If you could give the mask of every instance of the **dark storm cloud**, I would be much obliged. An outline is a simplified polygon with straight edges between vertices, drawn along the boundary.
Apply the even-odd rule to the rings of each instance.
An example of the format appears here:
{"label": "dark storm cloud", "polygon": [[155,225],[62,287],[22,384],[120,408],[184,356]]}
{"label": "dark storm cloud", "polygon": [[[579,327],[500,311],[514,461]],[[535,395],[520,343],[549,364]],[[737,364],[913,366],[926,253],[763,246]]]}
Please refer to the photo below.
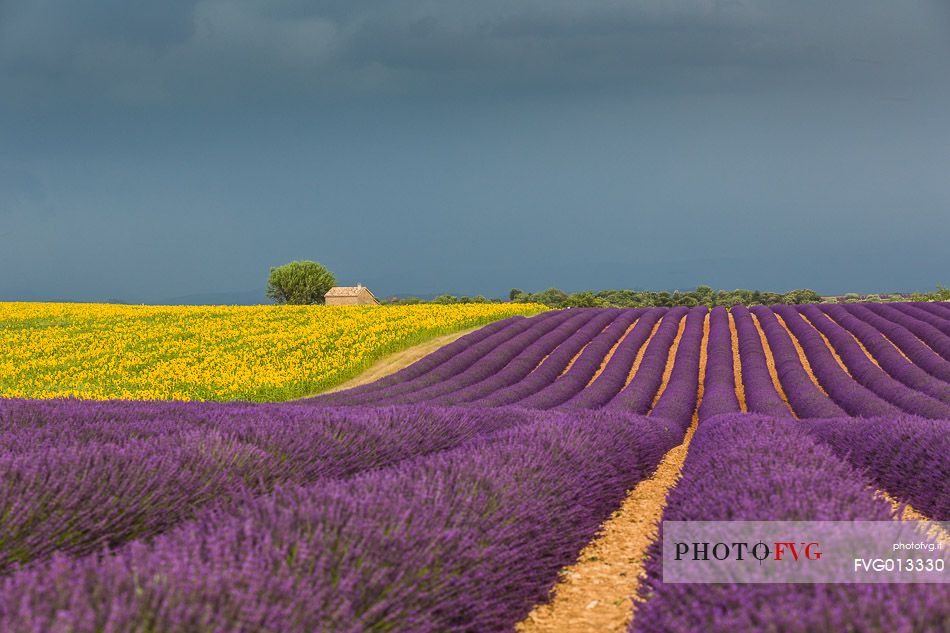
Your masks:
{"label": "dark storm cloud", "polygon": [[[232,99],[235,92],[313,95],[445,90],[447,80],[452,89],[473,92],[516,86],[558,86],[566,92],[578,86],[614,90],[654,90],[663,83],[674,89],[733,89],[736,81],[768,80],[774,73],[793,73],[819,69],[845,77],[865,74],[878,80],[913,53],[914,42],[895,40],[890,31],[914,12],[880,1],[817,4],[807,10],[808,23],[799,23],[787,2],[747,2],[663,0],[591,3],[557,0],[539,2],[394,0],[387,2],[330,2],[210,0],[145,3],[111,0],[77,3],[66,0],[7,0],[0,21],[0,68],[13,99],[25,104],[52,96],[137,103],[186,100],[195,93]],[[851,68],[851,60],[890,59],[888,69]]]}
{"label": "dark storm cloud", "polygon": [[45,197],[45,187],[34,175],[18,168],[5,168],[0,165],[0,207],[0,211],[9,211],[21,205],[39,202]]}
{"label": "dark storm cloud", "polygon": [[944,1],[692,0],[363,0],[166,0],[0,0],[0,298],[160,299],[182,295],[259,288],[266,267],[294,258],[321,258],[349,282],[372,283],[377,291],[504,293],[509,285],[677,287],[702,282],[784,288],[806,284],[825,291],[898,290],[950,282],[945,244],[950,233],[950,11]]}

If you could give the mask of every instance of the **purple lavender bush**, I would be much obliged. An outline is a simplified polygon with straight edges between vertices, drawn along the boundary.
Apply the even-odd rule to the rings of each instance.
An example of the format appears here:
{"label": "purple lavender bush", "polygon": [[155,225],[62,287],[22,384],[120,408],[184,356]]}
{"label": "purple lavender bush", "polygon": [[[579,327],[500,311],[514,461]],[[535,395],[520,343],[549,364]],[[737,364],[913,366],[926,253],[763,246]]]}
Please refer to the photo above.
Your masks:
{"label": "purple lavender bush", "polygon": [[375,391],[417,378],[452,359],[460,353],[516,323],[526,318],[522,316],[514,316],[504,320],[496,321],[478,329],[442,347],[416,362],[396,372],[368,384],[352,388],[342,392],[307,399],[308,402],[318,401],[324,404],[342,403],[354,396]]}
{"label": "purple lavender bush", "polygon": [[946,302],[911,302],[914,306],[924,310],[934,315],[942,318],[946,320],[950,320],[950,303]]}
{"label": "purple lavender bush", "polygon": [[789,334],[776,318],[775,313],[769,308],[758,306],[751,309],[759,321],[772,352],[779,380],[797,417],[834,417],[846,415],[845,411],[814,384],[805,370],[798,353]]}
{"label": "purple lavender bush", "polygon": [[[520,402],[546,389],[556,391],[560,394],[552,399],[552,405],[559,404],[586,386],[600,365],[605,355],[643,311],[636,309],[613,312],[605,311],[605,316],[612,318],[607,325],[601,318],[593,321],[571,338],[573,344],[560,347],[524,380],[472,402],[474,406],[484,407],[501,406]],[[551,408],[546,406],[537,406],[533,408]],[[573,363],[567,366],[577,356]]]}
{"label": "purple lavender bush", "polygon": [[780,417],[794,417],[791,408],[781,396],[773,383],[759,333],[752,319],[751,314],[745,306],[734,306],[731,310],[735,324],[738,341],[740,368],[746,404],[748,411]]}
{"label": "purple lavender bush", "polygon": [[[724,415],[699,425],[685,462],[682,478],[670,493],[663,519],[680,521],[781,520],[891,520],[889,504],[873,496],[863,475],[792,421],[753,415]],[[637,633],[768,631],[807,633],[818,631],[907,632],[945,631],[950,624],[950,588],[946,585],[726,584],[664,584],[662,580],[662,537],[651,547],[640,595],[644,602],[637,609],[630,630]]]}
{"label": "purple lavender bush", "polygon": [[896,304],[865,304],[867,309],[886,319],[904,327],[916,336],[931,349],[938,354],[945,360],[950,361],[950,337],[929,323],[920,320],[911,316],[896,308]]}
{"label": "purple lavender bush", "polygon": [[148,543],[136,541],[116,551],[74,560],[58,555],[45,564],[22,570],[0,581],[0,630],[10,633],[42,631],[258,632],[361,631],[508,631],[539,601],[544,600],[562,565],[569,564],[631,487],[653,471],[662,455],[683,437],[649,419],[612,412],[563,414],[547,413],[535,424],[503,431],[462,447],[370,472],[348,481],[331,481],[305,487],[286,486],[229,510],[215,510]]}
{"label": "purple lavender bush", "polygon": [[649,411],[660,386],[669,356],[669,351],[678,333],[680,323],[689,311],[686,307],[677,307],[669,310],[664,314],[659,327],[648,343],[637,372],[628,385],[613,397],[605,406],[609,408],[643,414]]}
{"label": "purple lavender bush", "polygon": [[[945,403],[950,403],[950,384],[933,376],[913,362],[885,337],[883,333],[868,323],[856,317],[839,305],[829,305],[821,307],[835,322],[847,330],[871,353],[886,372],[911,389],[931,396]],[[938,356],[930,352],[932,359],[941,360]],[[919,346],[923,347],[917,338],[912,336]],[[916,351],[923,352],[921,348],[915,348]]]}
{"label": "purple lavender bush", "polygon": [[882,317],[869,309],[865,305],[854,304],[845,306],[850,314],[875,328],[880,334],[884,336],[916,365],[928,373],[944,382],[950,382],[950,362],[943,358],[927,345],[906,327]]}
{"label": "purple lavender bush", "polygon": [[[427,403],[439,397],[475,384],[491,377],[501,370],[533,343],[572,318],[577,316],[579,311],[566,310],[543,315],[553,315],[546,319],[530,324],[533,319],[526,319],[531,326],[503,344],[489,350],[463,371],[447,375],[442,368],[437,368],[432,372],[423,376],[420,380],[431,380],[431,384],[421,388],[410,384],[398,385],[392,388],[409,387],[401,394],[371,395],[362,403],[369,404],[402,404]],[[451,361],[445,365],[452,365]]]}
{"label": "purple lavender bush", "polygon": [[[547,361],[557,350],[569,349],[579,350],[591,337],[605,325],[605,317],[610,318],[614,314],[593,310],[571,310],[577,313],[550,332],[526,347],[502,368],[479,382],[441,396],[428,399],[429,404],[445,406],[469,402],[522,382],[543,361]],[[593,331],[587,327],[593,321],[599,326]],[[564,361],[561,370],[568,363],[573,354]],[[558,359],[563,358],[564,354],[559,354]]]}
{"label": "purple lavender bush", "polygon": [[725,413],[736,413],[740,411],[739,403],[736,392],[731,331],[729,325],[728,313],[722,306],[713,308],[709,315],[709,334],[707,344],[707,355],[702,399],[698,412],[700,421]]}
{"label": "purple lavender bush", "polygon": [[[562,313],[553,311],[527,318],[521,319],[489,336],[470,345],[444,362],[436,364],[423,373],[408,380],[401,381],[383,388],[356,393],[351,396],[348,391],[316,397],[310,400],[308,404],[335,405],[369,405],[379,402],[388,402],[403,394],[411,393],[447,380],[462,373],[495,349],[501,347],[529,331],[548,327],[547,322],[556,317],[563,318]],[[426,363],[426,359],[422,359],[419,363]]]}
{"label": "purple lavender bush", "polygon": [[606,404],[623,389],[637,355],[650,336],[657,323],[668,311],[664,308],[653,308],[642,314],[635,326],[621,342],[599,376],[591,383],[578,386],[577,382],[554,384],[532,397],[519,402],[519,406],[538,408],[547,408],[560,405],[564,408],[577,409],[596,409]]}
{"label": "purple lavender bush", "polygon": [[932,326],[947,336],[950,336],[950,320],[942,316],[937,316],[930,311],[922,307],[924,304],[908,302],[898,303],[890,304],[893,308],[913,318],[928,324]]}
{"label": "purple lavender bush", "polygon": [[929,518],[939,521],[950,521],[950,445],[950,420],[932,420],[906,415],[895,418],[845,418],[802,421],[803,428],[827,444],[840,456],[847,459],[857,468],[864,470],[877,485],[899,500],[906,502]]}
{"label": "purple lavender bush", "polygon": [[[837,362],[826,344],[814,327],[803,320],[794,306],[779,305],[773,307],[775,314],[781,316],[790,331],[798,340],[818,381],[831,398],[850,415],[866,417],[901,414],[901,410],[862,385],[858,384]],[[757,308],[752,309],[758,316],[764,313]],[[818,416],[800,416],[804,417],[820,417]]]}
{"label": "purple lavender bush", "polygon": [[708,310],[704,305],[690,309],[679,345],[676,351],[673,367],[667,384],[649,415],[658,419],[667,419],[676,423],[684,430],[689,426],[697,406],[700,355],[704,336],[704,323]]}
{"label": "purple lavender bush", "polygon": [[950,406],[921,392],[911,389],[889,375],[877,365],[869,359],[850,333],[832,320],[816,306],[801,306],[798,311],[810,320],[811,325],[827,337],[829,341],[845,364],[852,380],[865,387],[884,401],[894,405],[906,412],[934,419],[950,418]]}
{"label": "purple lavender bush", "polygon": [[[58,551],[78,555],[135,538],[150,537],[191,518],[206,505],[230,506],[285,483],[305,484],[328,478],[348,477],[364,470],[387,466],[409,458],[451,448],[477,437],[534,420],[532,412],[506,409],[444,409],[423,407],[326,409],[265,405],[138,403],[125,407],[112,402],[55,401],[51,402],[0,401],[0,573]],[[162,411],[170,411],[171,420],[161,419]]]}

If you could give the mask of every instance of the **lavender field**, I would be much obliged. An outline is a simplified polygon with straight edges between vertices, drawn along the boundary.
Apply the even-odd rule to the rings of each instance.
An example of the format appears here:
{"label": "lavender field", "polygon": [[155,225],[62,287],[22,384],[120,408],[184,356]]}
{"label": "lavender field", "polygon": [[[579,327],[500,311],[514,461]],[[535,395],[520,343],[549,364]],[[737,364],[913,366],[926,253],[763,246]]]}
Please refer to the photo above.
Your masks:
{"label": "lavender field", "polygon": [[[689,443],[679,481],[665,498],[664,520],[888,520],[895,517],[895,501],[932,520],[950,521],[950,303],[867,303],[736,308],[572,309],[512,318],[487,326],[374,383],[305,400],[276,404],[47,400],[0,400],[0,631],[14,633],[409,631],[509,631],[524,627],[531,610],[549,600],[562,575],[634,488],[652,477],[672,448]],[[622,626],[637,631],[950,631],[950,585],[664,585],[659,541],[650,546]]]}

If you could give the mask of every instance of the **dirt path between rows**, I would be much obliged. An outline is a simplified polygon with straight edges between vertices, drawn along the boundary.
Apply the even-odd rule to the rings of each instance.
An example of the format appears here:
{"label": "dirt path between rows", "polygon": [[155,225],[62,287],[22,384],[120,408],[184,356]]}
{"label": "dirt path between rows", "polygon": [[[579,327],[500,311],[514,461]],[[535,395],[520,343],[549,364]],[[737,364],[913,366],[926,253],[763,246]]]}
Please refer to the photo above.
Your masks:
{"label": "dirt path between rows", "polygon": [[[598,534],[581,552],[576,562],[562,571],[559,581],[553,589],[553,600],[539,604],[516,627],[517,633],[596,633],[626,630],[635,614],[638,587],[645,572],[644,567],[649,546],[656,539],[668,492],[679,479],[688,448],[698,423],[698,408],[703,392],[707,354],[709,318],[707,314],[699,361],[699,379],[697,403],[692,422],[681,444],[671,449],[663,458],[652,476],[642,481],[629,491],[621,506],[602,526]],[[669,353],[664,385],[659,390],[665,389],[685,324],[685,316]]]}
{"label": "dirt path between rows", "polygon": [[343,383],[318,394],[313,394],[305,397],[309,397],[337,392],[370,383],[394,373],[410,365],[450,343],[485,326],[483,324],[475,327],[449,334],[439,336],[424,342],[389,355],[379,360],[360,374]]}
{"label": "dirt path between rows", "polygon": [[901,502],[891,496],[884,490],[879,489],[874,492],[875,496],[882,498],[890,504],[895,514],[894,519],[904,521],[919,521],[927,526],[926,533],[929,537],[935,540],[946,548],[950,547],[950,534],[942,528],[941,522],[936,521],[919,512],[908,503]]}

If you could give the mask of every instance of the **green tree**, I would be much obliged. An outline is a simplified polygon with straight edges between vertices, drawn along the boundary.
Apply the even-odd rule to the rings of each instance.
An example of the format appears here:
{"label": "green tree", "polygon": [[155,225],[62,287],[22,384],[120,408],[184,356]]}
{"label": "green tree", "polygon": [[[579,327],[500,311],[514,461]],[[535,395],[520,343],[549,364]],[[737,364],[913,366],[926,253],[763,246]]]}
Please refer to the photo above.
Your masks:
{"label": "green tree", "polygon": [[521,301],[526,293],[522,290],[518,288],[512,288],[509,293],[509,300],[513,302],[517,302]]}
{"label": "green tree", "polygon": [[336,280],[333,274],[320,264],[312,261],[294,261],[284,265],[271,268],[266,291],[266,296],[272,299],[278,304],[302,305],[321,304],[325,302],[324,297],[328,290],[336,285]]}
{"label": "green tree", "polygon": [[596,297],[593,293],[588,291],[589,292],[572,293],[567,299],[565,303],[565,307],[583,307],[587,308],[598,307],[606,307],[606,302]]}
{"label": "green tree", "polygon": [[560,289],[554,288],[550,288],[542,292],[531,295],[530,300],[544,304],[551,307],[557,307],[559,308],[565,306],[569,295]]}
{"label": "green tree", "polygon": [[715,291],[708,285],[698,285],[693,293],[699,303],[702,303],[710,306],[715,304]]}
{"label": "green tree", "polygon": [[820,303],[822,299],[821,295],[814,291],[809,289],[796,289],[791,291],[790,291],[783,296],[782,303],[791,304],[809,304]]}

